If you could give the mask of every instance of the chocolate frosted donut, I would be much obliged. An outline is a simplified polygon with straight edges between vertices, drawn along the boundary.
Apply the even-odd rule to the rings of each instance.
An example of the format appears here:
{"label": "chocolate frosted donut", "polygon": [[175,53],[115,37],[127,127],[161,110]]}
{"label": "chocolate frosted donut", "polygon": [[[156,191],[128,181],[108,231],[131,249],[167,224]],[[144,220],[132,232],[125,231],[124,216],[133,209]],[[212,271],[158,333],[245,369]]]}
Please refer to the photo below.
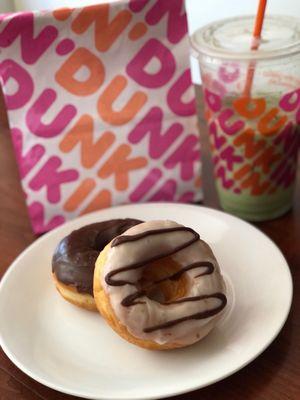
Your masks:
{"label": "chocolate frosted donut", "polygon": [[130,228],[142,222],[137,219],[118,219],[100,222],[88,225],[76,230],[61,240],[54,253],[52,260],[52,270],[54,279],[58,290],[65,299],[79,306],[89,309],[96,309],[93,297],[93,279],[95,262],[100,252],[113,238],[121,234]]}

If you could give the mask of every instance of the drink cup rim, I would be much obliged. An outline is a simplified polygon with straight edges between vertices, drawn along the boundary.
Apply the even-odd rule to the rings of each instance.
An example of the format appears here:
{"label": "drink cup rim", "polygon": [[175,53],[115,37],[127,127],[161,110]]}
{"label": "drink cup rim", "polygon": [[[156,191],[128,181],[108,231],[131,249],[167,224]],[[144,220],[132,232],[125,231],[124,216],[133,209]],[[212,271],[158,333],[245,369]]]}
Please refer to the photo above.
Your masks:
{"label": "drink cup rim", "polygon": [[[205,36],[214,28],[218,25],[234,22],[238,20],[247,20],[250,18],[254,20],[255,16],[253,15],[245,15],[245,16],[226,18],[212,22],[198,29],[191,35],[190,40],[192,51],[192,55],[196,58],[200,59],[204,57],[211,59],[209,61],[218,60],[250,61],[271,60],[278,59],[293,55],[300,54],[300,35],[299,40],[283,47],[270,50],[258,50],[254,51],[250,49],[246,51],[232,51],[222,48],[218,48],[213,46],[205,40]],[[286,23],[294,23],[296,25],[300,26],[300,18],[284,15],[273,15],[275,14],[265,17],[269,20],[274,19],[279,19]]]}

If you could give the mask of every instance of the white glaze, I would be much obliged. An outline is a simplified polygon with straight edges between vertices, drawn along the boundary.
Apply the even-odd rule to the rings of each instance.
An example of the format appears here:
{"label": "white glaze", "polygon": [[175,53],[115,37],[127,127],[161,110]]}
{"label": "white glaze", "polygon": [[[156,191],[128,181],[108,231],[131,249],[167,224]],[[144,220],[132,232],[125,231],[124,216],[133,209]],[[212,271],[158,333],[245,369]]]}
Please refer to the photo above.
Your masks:
{"label": "white glaze", "polygon": [[[125,307],[120,304],[123,298],[137,291],[135,287],[127,284],[122,286],[111,286],[106,283],[104,278],[109,272],[121,267],[138,262],[174,248],[186,242],[192,238],[192,233],[185,231],[171,232],[148,236],[139,240],[126,243],[110,248],[101,278],[101,284],[108,296],[112,307],[117,317],[133,336],[142,339],[150,340],[160,344],[175,342],[184,345],[192,344],[202,338],[213,328],[220,317],[221,313],[205,319],[185,321],[169,328],[160,329],[150,333],[143,332],[145,328],[214,308],[220,304],[220,300],[212,298],[205,300],[166,305],[161,304],[145,296],[139,299],[146,303]],[[194,277],[204,271],[203,267],[190,270],[184,273],[188,280],[188,291],[184,297],[207,295],[218,292],[225,293],[225,286],[218,263],[208,245],[201,240],[198,241],[184,249],[172,255],[173,259],[183,266],[200,261],[210,261],[214,266],[214,273],[194,279]],[[135,235],[146,231],[177,227],[182,226],[172,221],[150,221],[135,226],[126,231],[123,235]],[[119,273],[117,278],[129,281],[139,281],[144,268]]]}

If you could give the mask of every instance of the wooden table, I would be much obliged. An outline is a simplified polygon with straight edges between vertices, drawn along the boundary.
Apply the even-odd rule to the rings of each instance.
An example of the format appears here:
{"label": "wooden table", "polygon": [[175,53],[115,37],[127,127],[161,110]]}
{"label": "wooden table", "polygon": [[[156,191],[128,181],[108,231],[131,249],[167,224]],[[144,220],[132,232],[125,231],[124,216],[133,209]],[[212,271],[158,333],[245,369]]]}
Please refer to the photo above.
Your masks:
{"label": "wooden table", "polygon": [[[242,370],[230,377],[214,385],[185,395],[175,397],[172,399],[189,400],[195,399],[208,400],[291,400],[300,399],[300,253],[299,249],[300,241],[300,169],[297,178],[298,186],[295,196],[294,209],[283,217],[274,221],[254,224],[261,230],[267,234],[280,248],[286,257],[292,271],[294,283],[294,296],[292,310],[283,329],[277,338],[266,351],[253,362]],[[0,100],[0,252],[1,256],[0,271],[1,276],[19,253],[35,240],[28,218],[23,195],[19,182],[17,169],[12,149],[4,107]],[[61,394],[34,381],[15,367],[1,350],[0,355],[0,400],[70,400],[76,397]],[[218,204],[211,176],[211,161],[209,156],[207,138],[205,133],[202,138],[202,156],[204,164],[204,172],[203,176],[205,192],[205,205],[218,208]]]}

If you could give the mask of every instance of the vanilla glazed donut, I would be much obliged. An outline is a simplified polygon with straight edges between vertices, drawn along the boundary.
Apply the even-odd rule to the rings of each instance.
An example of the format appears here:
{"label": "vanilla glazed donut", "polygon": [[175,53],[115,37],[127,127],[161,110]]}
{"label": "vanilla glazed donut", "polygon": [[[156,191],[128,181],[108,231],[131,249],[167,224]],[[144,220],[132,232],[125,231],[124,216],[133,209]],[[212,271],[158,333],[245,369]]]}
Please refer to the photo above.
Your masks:
{"label": "vanilla glazed donut", "polygon": [[115,331],[122,337],[133,344],[149,349],[166,350],[191,345],[206,336],[216,324],[220,318],[227,302],[225,284],[217,261],[211,249],[199,236],[195,231],[171,221],[150,221],[134,226],[108,244],[100,254],[97,260],[94,275],[94,296],[98,310]]}
{"label": "vanilla glazed donut", "polygon": [[68,301],[80,307],[90,310],[98,311],[93,297],[93,279],[95,263],[100,251],[115,237],[121,234],[132,226],[142,222],[134,219],[116,219],[87,225],[72,232],[60,241],[54,253],[52,260],[52,274],[57,289],[62,296]]}

